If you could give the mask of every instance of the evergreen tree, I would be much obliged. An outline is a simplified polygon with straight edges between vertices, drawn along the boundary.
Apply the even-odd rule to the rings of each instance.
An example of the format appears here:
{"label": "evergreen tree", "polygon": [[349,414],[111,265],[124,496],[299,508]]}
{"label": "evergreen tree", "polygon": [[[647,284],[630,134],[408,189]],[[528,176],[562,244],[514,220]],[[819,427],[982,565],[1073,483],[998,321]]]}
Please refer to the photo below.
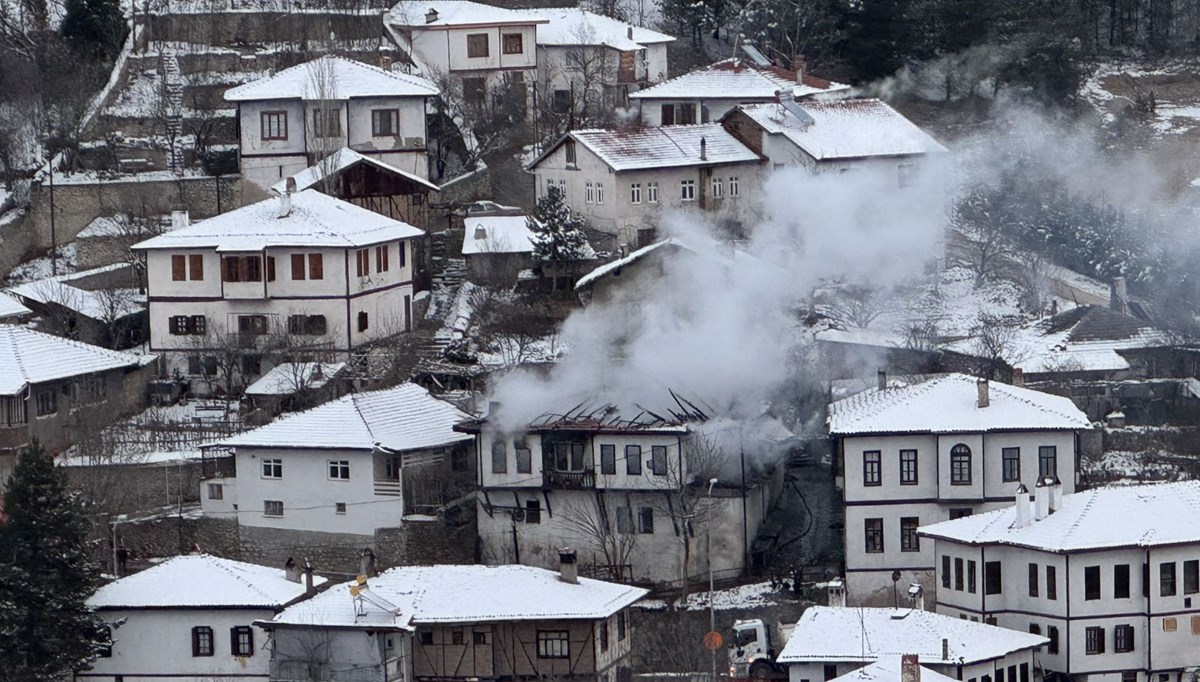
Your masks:
{"label": "evergreen tree", "polygon": [[99,570],[87,556],[88,524],[76,496],[67,489],[65,476],[56,468],[50,456],[36,442],[21,451],[4,496],[5,521],[0,522],[0,668],[3,679],[13,682],[39,682],[67,677],[95,659],[102,647],[109,643],[109,631],[84,602],[96,589]]}
{"label": "evergreen tree", "polygon": [[61,32],[63,36],[80,56],[111,62],[119,53],[125,36],[126,24],[119,0],[67,0]]}
{"label": "evergreen tree", "polygon": [[587,221],[564,203],[562,193],[556,188],[550,188],[546,195],[539,199],[532,214],[527,220],[527,226],[531,233],[535,259],[544,262],[558,263],[585,260],[592,257],[593,252],[585,237],[584,230],[587,226]]}

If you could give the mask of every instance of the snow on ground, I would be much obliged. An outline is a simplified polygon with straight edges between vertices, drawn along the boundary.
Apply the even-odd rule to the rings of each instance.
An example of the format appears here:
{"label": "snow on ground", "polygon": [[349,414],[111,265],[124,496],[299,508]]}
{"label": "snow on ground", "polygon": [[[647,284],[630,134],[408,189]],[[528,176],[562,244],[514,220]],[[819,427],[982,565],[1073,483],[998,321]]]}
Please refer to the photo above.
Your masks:
{"label": "snow on ground", "polygon": [[1200,127],[1200,107],[1195,104],[1196,89],[1200,89],[1200,79],[1196,78],[1197,64],[1191,60],[1172,60],[1152,66],[1134,63],[1106,62],[1100,63],[1080,89],[1080,94],[1097,109],[1106,123],[1115,123],[1120,112],[1134,105],[1138,94],[1147,99],[1152,92],[1156,105],[1149,126],[1161,136],[1184,134]]}
{"label": "snow on ground", "polygon": [[[4,280],[3,285],[10,286],[48,278],[52,276],[52,258],[47,255],[33,259],[15,267]],[[60,275],[78,272],[78,251],[75,241],[58,247],[57,271]]]}
{"label": "snow on ground", "polygon": [[[772,586],[772,582],[766,581],[717,590],[713,594],[713,605],[715,610],[742,610],[792,601],[785,598],[785,593]],[[700,611],[709,609],[709,592],[691,593],[686,600],[678,604],[676,608],[692,611]],[[647,599],[637,603],[638,607],[654,610],[665,610],[669,605],[662,599]]]}
{"label": "snow on ground", "polygon": [[1088,480],[1095,484],[1114,485],[1135,485],[1146,482],[1165,481],[1174,481],[1189,478],[1180,466],[1180,459],[1190,459],[1156,449],[1137,452],[1125,451],[1106,451],[1098,461],[1083,459],[1083,468]]}
{"label": "snow on ground", "polygon": [[186,400],[174,405],[153,406],[138,414],[111,425],[102,432],[95,443],[77,444],[62,454],[58,460],[61,465],[79,466],[117,464],[146,464],[170,462],[201,458],[200,445],[217,440],[242,429],[239,419],[239,404],[235,402],[228,403],[218,400]]}

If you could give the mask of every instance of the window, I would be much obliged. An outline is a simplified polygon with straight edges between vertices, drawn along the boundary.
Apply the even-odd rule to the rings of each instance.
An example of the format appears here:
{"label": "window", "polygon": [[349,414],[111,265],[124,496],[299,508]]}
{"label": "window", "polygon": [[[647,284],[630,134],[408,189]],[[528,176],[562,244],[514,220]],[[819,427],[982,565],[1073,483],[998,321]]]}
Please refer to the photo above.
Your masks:
{"label": "window", "polygon": [[1183,593],[1186,595],[1200,592],[1200,561],[1194,560],[1188,560],[1183,562]]}
{"label": "window", "polygon": [[356,275],[359,277],[366,277],[370,275],[370,258],[369,249],[360,249],[356,251]]}
{"label": "window", "polygon": [[637,445],[627,445],[625,448],[625,455],[627,475],[641,475],[642,471],[641,452],[641,447]]}
{"label": "window", "polygon": [[1034,563],[1028,563],[1028,595],[1035,598],[1039,596],[1039,577],[1040,571],[1038,565]]}
{"label": "window", "polygon": [[433,644],[433,637],[431,632],[425,631],[427,632],[420,632],[418,638],[421,645],[429,646]]}
{"label": "window", "polygon": [[1049,640],[1048,649],[1049,654],[1059,654],[1059,630],[1057,626],[1050,625],[1047,630],[1047,636]]}
{"label": "window", "polygon": [[596,192],[596,204],[600,205],[604,204],[605,199],[604,186],[602,182],[597,182],[595,186]]}
{"label": "window", "polygon": [[955,520],[961,518],[972,516],[972,510],[969,508],[951,508],[949,511],[949,520]]}
{"label": "window", "polygon": [[1039,624],[1033,623],[1029,623],[1029,633],[1039,635],[1041,634],[1041,628]]}
{"label": "window", "polygon": [[56,414],[57,412],[57,391],[47,391],[39,392],[37,396],[37,416],[41,417]]}
{"label": "window", "polygon": [[1125,653],[1134,651],[1134,629],[1132,625],[1126,624],[1121,624],[1114,627],[1114,651],[1118,653]]}
{"label": "window", "polygon": [[1127,564],[1120,565],[1115,565],[1113,577],[1114,591],[1113,598],[1130,598],[1130,566]]}
{"label": "window", "polygon": [[336,108],[329,108],[327,109],[314,109],[312,112],[312,126],[313,132],[316,137],[336,137],[341,135],[340,116],[340,110]]}
{"label": "window", "polygon": [[642,187],[641,183],[631,183],[630,188],[630,204],[641,204],[642,200]]}
{"label": "window", "polygon": [[601,474],[606,475],[615,475],[616,470],[615,459],[615,445],[600,445],[601,465]]}
{"label": "window", "polygon": [[1164,617],[1162,621],[1162,630],[1165,632],[1175,632],[1177,629],[1177,621],[1175,617]]}
{"label": "window", "polygon": [[602,653],[608,651],[609,641],[609,634],[608,621],[604,620],[597,624],[598,632],[599,646]]}
{"label": "window", "polygon": [[911,450],[900,450],[899,456],[900,468],[900,485],[918,485],[918,451],[909,449]]}
{"label": "window", "polygon": [[1087,655],[1103,654],[1105,650],[1105,635],[1103,627],[1087,627],[1085,630],[1085,650]]}
{"label": "window", "polygon": [[262,460],[262,478],[282,479],[282,459],[275,458],[273,459],[266,459]]}
{"label": "window", "polygon": [[489,56],[489,34],[481,33],[479,34],[467,34],[467,54],[468,58],[485,58]]}
{"label": "window", "polygon": [[306,279],[306,259],[304,254],[292,254],[290,258],[291,268],[291,278],[294,280],[302,280]]}
{"label": "window", "polygon": [[593,204],[595,201],[595,197],[593,185],[590,181],[585,183],[585,204]]}
{"label": "window", "polygon": [[638,513],[638,532],[641,534],[654,534],[654,516],[652,507],[640,507]]}
{"label": "window", "polygon": [[347,460],[328,460],[329,478],[333,480],[350,480],[350,462]]}
{"label": "window", "polygon": [[407,246],[405,242],[402,241],[397,243],[398,267],[402,268],[406,267],[406,263],[407,259],[406,254],[407,250]]}
{"label": "window", "polygon": [[206,335],[206,317],[203,315],[196,315],[186,316],[181,315],[169,317],[169,333],[173,335]]}
{"label": "window", "polygon": [[1057,600],[1057,590],[1056,567],[1051,565],[1046,565],[1046,598],[1050,600]]}
{"label": "window", "polygon": [[583,442],[560,442],[554,444],[553,452],[555,456],[554,469],[561,472],[582,472],[585,468],[585,451]]}
{"label": "window", "polygon": [[346,514],[347,510],[347,506],[345,502],[335,502],[335,514]]}
{"label": "window", "polygon": [[389,249],[387,244],[375,247],[376,261],[376,272],[385,272],[390,269],[389,260]]}
{"label": "window", "polygon": [[990,595],[1001,594],[1002,590],[1002,577],[1001,562],[997,561],[985,562],[985,569],[984,584],[985,594]]}
{"label": "window", "polygon": [[1137,682],[1138,674],[1136,671],[1122,671],[1121,676],[1121,682]]}
{"label": "window", "polygon": [[957,444],[951,450],[951,485],[971,485],[971,452],[969,447],[964,444]]}
{"label": "window", "polygon": [[1100,582],[1101,578],[1099,566],[1086,566],[1084,571],[1085,585],[1085,600],[1100,600],[1101,592]]}
{"label": "window", "polygon": [[965,575],[964,559],[955,557],[954,562],[954,589],[961,592],[964,588]]}
{"label": "window", "polygon": [[711,194],[714,199],[718,199],[722,197],[723,189],[723,179],[715,176],[711,181]]}
{"label": "window", "polygon": [[474,631],[472,639],[474,645],[487,645],[487,635],[486,631]]}
{"label": "window", "polygon": [[637,228],[637,248],[643,248],[652,244],[657,241],[657,230],[653,227],[649,227],[645,228]]}
{"label": "window", "polygon": [[837,676],[837,666],[834,664],[823,664],[823,679],[827,682],[836,678]]}
{"label": "window", "polygon": [[618,612],[616,617],[617,631],[617,641],[623,641],[626,639],[627,630],[626,615],[624,611]]}
{"label": "window", "polygon": [[238,626],[231,628],[230,632],[231,640],[231,653],[233,656],[246,657],[253,656],[254,652],[253,637],[253,631],[251,627],[247,626]]}
{"label": "window", "polygon": [[260,112],[260,136],[263,141],[288,140],[288,129],[287,112],[283,111]]}
{"label": "window", "polygon": [[1020,449],[1016,447],[1002,449],[1002,480],[1005,482],[1018,482],[1020,479]]}
{"label": "window", "polygon": [[192,655],[195,657],[210,657],[214,655],[214,646],[213,629],[208,626],[197,626],[192,628]]}
{"label": "window", "polygon": [[215,376],[217,371],[217,364],[215,356],[204,356],[190,355],[188,358],[188,373],[191,375]]}
{"label": "window", "polygon": [[865,451],[863,454],[863,486],[881,486],[881,453],[878,451]]}
{"label": "window", "polygon": [[1200,635],[1200,616],[1193,615],[1190,620],[1191,628],[1191,634],[1194,636]]}
{"label": "window", "polygon": [[508,55],[523,54],[523,35],[518,33],[503,34],[503,53]]}
{"label": "window", "polygon": [[507,451],[505,442],[501,439],[493,440],[491,448],[492,462],[492,473],[507,473]]}
{"label": "window", "polygon": [[451,631],[451,644],[456,646],[460,646],[464,645],[464,634],[463,630],[459,629],[455,629]]}
{"label": "window", "polygon": [[737,197],[739,194],[739,178],[736,176],[731,176],[729,179],[729,191],[728,193],[730,197]]}
{"label": "window", "polygon": [[369,326],[369,317],[367,311],[360,311],[357,315],[357,331],[364,332],[368,330]]}
{"label": "window", "polygon": [[399,135],[399,130],[398,119],[399,121],[398,109],[375,109],[371,111],[372,133],[372,137],[389,137]]}
{"label": "window", "polygon": [[682,201],[691,201],[695,200],[695,180],[680,180],[680,196]]}
{"label": "window", "polygon": [[884,553],[883,521],[883,518],[871,518],[865,520],[865,549],[866,553]]}
{"label": "window", "polygon": [[577,162],[576,146],[574,140],[568,139],[565,143],[564,148],[565,160],[568,167],[572,168],[576,166]]}
{"label": "window", "polygon": [[661,126],[675,125],[675,106],[672,104],[665,104],[661,105],[660,122]]}
{"label": "window", "polygon": [[238,333],[241,335],[256,336],[268,334],[268,318],[264,315],[238,315],[237,320]]}
{"label": "window", "polygon": [[919,517],[901,517],[900,522],[901,552],[916,552],[920,551],[917,529],[919,525]]}
{"label": "window", "polygon": [[538,658],[564,659],[569,658],[569,640],[567,631],[538,631],[536,637]]}
{"label": "window", "polygon": [[942,588],[949,589],[950,587],[951,561],[950,557],[947,555],[942,555],[941,560],[941,584]]}
{"label": "window", "polygon": [[485,103],[486,97],[486,82],[484,78],[462,78],[462,85],[464,102],[471,106],[480,107]]}
{"label": "window", "polygon": [[647,182],[646,186],[647,194],[647,203],[658,203],[659,199],[658,194],[658,182]]}
{"label": "window", "polygon": [[187,263],[185,255],[171,255],[172,273],[172,281],[186,281],[186,269]]}
{"label": "window", "polygon": [[540,514],[540,502],[535,499],[526,500],[525,507],[525,522],[528,524],[540,524],[541,517]]}
{"label": "window", "polygon": [[283,502],[275,500],[264,500],[264,516],[277,517],[282,517],[284,514]]}
{"label": "window", "polygon": [[967,584],[968,592],[972,594],[977,593],[977,579],[976,562],[970,559],[967,563]]}
{"label": "window", "polygon": [[223,500],[223,485],[216,483],[207,483],[208,499],[213,500]]}
{"label": "window", "polygon": [[225,282],[262,282],[262,260],[260,256],[228,256],[223,259],[223,277]]}
{"label": "window", "polygon": [[514,447],[517,473],[522,473],[526,474],[531,473],[531,452],[523,438],[514,440]]}
{"label": "window", "polygon": [[1176,564],[1173,562],[1160,563],[1160,596],[1173,596],[1177,593],[1176,586]]}
{"label": "window", "polygon": [[666,446],[652,446],[651,469],[651,474],[659,476],[663,476],[667,475],[667,450]]}
{"label": "window", "polygon": [[1056,478],[1057,464],[1056,446],[1039,446],[1039,478]]}
{"label": "window", "polygon": [[298,335],[324,335],[327,331],[327,325],[325,316],[321,315],[292,315],[288,317],[288,333]]}

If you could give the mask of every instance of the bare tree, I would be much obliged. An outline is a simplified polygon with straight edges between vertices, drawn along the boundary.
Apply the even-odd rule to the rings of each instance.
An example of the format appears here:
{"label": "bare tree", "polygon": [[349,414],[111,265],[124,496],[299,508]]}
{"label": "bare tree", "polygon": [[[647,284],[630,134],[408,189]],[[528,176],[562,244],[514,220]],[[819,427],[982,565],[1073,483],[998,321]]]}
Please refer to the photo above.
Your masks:
{"label": "bare tree", "polygon": [[972,332],[974,340],[973,349],[975,353],[986,364],[980,369],[991,378],[998,378],[1005,365],[1011,366],[1024,359],[1022,351],[1017,346],[1019,335],[1018,329],[1007,320],[999,316],[981,313]]}
{"label": "bare tree", "polygon": [[116,349],[120,348],[131,332],[130,316],[143,309],[142,299],[135,289],[123,287],[106,287],[91,292],[95,304],[93,314],[102,327],[102,341],[111,348]]}
{"label": "bare tree", "polygon": [[702,537],[713,516],[717,503],[707,494],[710,481],[720,472],[724,454],[715,436],[711,434],[693,431],[683,443],[682,469],[679,461],[666,456],[665,476],[650,476],[656,487],[654,511],[670,519],[677,532],[676,536],[682,556],[680,579],[683,597],[687,597],[689,580],[693,574],[692,567],[694,544],[697,534]]}
{"label": "bare tree", "polygon": [[962,240],[968,264],[974,273],[974,284],[977,289],[988,281],[998,277],[1014,255],[1014,247],[1002,223],[990,214],[987,201],[982,192],[973,192],[961,199],[951,210],[951,223]]}
{"label": "bare tree", "polygon": [[848,284],[841,287],[835,292],[830,304],[836,315],[844,321],[857,327],[865,329],[877,318],[892,307],[893,299],[890,291],[885,288],[862,284]]}
{"label": "bare tree", "polygon": [[342,128],[342,118],[343,104],[337,97],[336,61],[331,56],[310,61],[306,66],[312,98],[308,103],[308,139],[309,162],[318,168],[320,179],[316,186],[320,191],[328,193],[330,175],[334,169],[335,155],[344,145],[345,137]]}
{"label": "bare tree", "polygon": [[603,556],[608,575],[603,577],[620,580],[632,577],[623,575],[625,566],[629,565],[632,554],[636,547],[637,535],[629,528],[624,530],[628,532],[619,532],[615,521],[596,497],[588,497],[584,500],[573,500],[565,504],[561,514],[562,524],[572,535],[580,537]]}

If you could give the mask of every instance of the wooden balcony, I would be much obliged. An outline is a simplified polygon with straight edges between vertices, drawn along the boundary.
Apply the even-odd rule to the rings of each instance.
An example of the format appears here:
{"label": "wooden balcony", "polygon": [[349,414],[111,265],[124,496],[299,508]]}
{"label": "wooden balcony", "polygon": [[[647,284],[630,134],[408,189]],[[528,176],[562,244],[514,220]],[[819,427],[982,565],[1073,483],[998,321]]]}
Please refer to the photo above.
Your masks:
{"label": "wooden balcony", "polygon": [[379,496],[400,497],[402,494],[402,485],[400,481],[394,480],[375,480],[374,485],[374,495]]}
{"label": "wooden balcony", "polygon": [[596,488],[594,471],[588,470],[577,472],[567,472],[546,470],[543,475],[544,486],[548,488],[572,490],[591,489]]}

